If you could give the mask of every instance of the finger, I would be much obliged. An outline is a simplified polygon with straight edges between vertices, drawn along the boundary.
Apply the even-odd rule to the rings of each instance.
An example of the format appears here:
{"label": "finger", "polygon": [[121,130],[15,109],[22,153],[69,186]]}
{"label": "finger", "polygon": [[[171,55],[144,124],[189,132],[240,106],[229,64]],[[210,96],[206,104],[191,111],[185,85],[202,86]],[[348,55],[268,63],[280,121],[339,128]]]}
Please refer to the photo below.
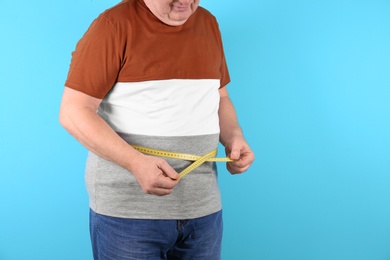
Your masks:
{"label": "finger", "polygon": [[173,180],[177,180],[179,179],[179,175],[169,164],[164,161],[161,165],[159,165],[160,170],[162,170],[163,174]]}
{"label": "finger", "polygon": [[173,179],[168,176],[164,175],[166,174],[161,174],[158,178],[157,182],[155,186],[158,188],[163,189],[173,189],[176,185],[178,182],[178,180],[177,179]]}
{"label": "finger", "polygon": [[250,165],[248,165],[244,167],[237,167],[230,165],[227,166],[228,171],[232,174],[239,174],[244,172],[248,170],[249,166]]}
{"label": "finger", "polygon": [[232,167],[238,168],[242,168],[249,167],[251,165],[252,161],[250,160],[245,160],[241,158],[241,159],[231,162],[227,163]]}
{"label": "finger", "polygon": [[227,165],[229,172],[234,173],[241,173],[246,171],[251,165],[253,161],[250,159],[242,157],[241,159],[233,162],[229,162]]}
{"label": "finger", "polygon": [[[144,192],[144,193],[148,194],[161,196],[170,194],[172,192],[172,188],[165,188],[163,185],[157,184],[157,182],[153,184],[154,185],[143,187],[141,185],[141,187]],[[170,178],[164,177],[168,179]]]}
{"label": "finger", "polygon": [[163,196],[168,195],[172,193],[172,189],[159,188],[155,188],[148,193],[152,195]]}
{"label": "finger", "polygon": [[253,163],[254,159],[254,154],[252,152],[248,151],[247,152],[243,152],[240,157],[240,159],[233,162],[231,163],[240,167],[244,167]]}

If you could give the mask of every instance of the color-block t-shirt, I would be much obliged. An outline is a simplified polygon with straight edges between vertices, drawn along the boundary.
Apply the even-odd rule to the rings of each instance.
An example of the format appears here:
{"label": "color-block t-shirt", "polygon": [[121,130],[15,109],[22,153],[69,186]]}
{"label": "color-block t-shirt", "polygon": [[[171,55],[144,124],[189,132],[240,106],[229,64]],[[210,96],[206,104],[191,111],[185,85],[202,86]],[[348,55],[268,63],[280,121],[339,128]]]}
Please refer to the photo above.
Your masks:
{"label": "color-block t-shirt", "polygon": [[[152,14],[142,0],[130,0],[121,3],[101,14],[93,23],[77,45],[73,55],[66,86],[102,100],[97,112],[116,132],[130,144],[146,146],[157,149],[202,155],[217,148],[219,139],[219,121],[218,117],[219,99],[219,88],[225,86],[230,80],[224,56],[220,34],[216,20],[209,12],[201,7],[181,26],[170,26],[163,23]],[[181,180],[170,195],[159,197],[144,193],[132,174],[126,170],[90,152],[88,157],[86,171],[86,183],[92,209],[101,214],[119,217],[151,219],[185,219],[205,216],[221,209],[221,204],[215,164],[207,162]],[[179,172],[191,162],[167,158],[168,163]]]}

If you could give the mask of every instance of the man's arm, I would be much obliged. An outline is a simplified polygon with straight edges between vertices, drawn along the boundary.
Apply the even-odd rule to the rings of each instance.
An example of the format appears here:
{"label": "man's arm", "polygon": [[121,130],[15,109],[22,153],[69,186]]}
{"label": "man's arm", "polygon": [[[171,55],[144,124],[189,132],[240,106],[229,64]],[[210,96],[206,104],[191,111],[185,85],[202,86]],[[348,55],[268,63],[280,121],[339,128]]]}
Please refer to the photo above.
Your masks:
{"label": "man's arm", "polygon": [[145,193],[157,195],[166,195],[171,193],[173,188],[178,182],[178,173],[164,160],[160,158],[144,155],[133,148],[122,139],[115,132],[96,112],[101,100],[70,88],[65,87],[60,110],[60,122],[64,128],[78,140],[83,145],[88,149],[99,156],[116,164],[130,171],[136,178]]}
{"label": "man's arm", "polygon": [[246,171],[250,166],[254,160],[254,154],[245,140],[241,129],[239,125],[236,113],[233,105],[229,97],[226,87],[219,89],[220,97],[219,117],[220,123],[220,141],[225,148],[226,155],[230,158],[236,161],[227,163],[227,168],[229,172],[233,174],[242,173]]}

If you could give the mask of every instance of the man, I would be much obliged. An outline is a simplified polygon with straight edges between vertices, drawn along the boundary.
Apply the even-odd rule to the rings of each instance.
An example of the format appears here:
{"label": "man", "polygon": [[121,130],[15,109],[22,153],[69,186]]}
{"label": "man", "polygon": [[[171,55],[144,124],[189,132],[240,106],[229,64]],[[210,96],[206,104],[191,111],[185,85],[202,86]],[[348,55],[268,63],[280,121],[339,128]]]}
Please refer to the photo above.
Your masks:
{"label": "man", "polygon": [[213,16],[199,5],[199,0],[130,0],[122,2],[101,14],[92,24],[74,50],[61,106],[60,122],[79,142],[89,149],[86,171],[86,184],[90,199],[90,228],[94,259],[220,259],[222,231],[221,203],[215,163],[206,162],[181,179],[178,173],[192,163],[185,160],[169,159],[144,154],[134,149],[134,145],[173,152],[203,155],[217,148],[219,140],[225,147],[227,156],[235,161],[226,163],[228,170],[233,174],[245,172],[254,160],[254,155],[245,140],[238,124],[235,111],[225,86],[230,81],[217,22]]}

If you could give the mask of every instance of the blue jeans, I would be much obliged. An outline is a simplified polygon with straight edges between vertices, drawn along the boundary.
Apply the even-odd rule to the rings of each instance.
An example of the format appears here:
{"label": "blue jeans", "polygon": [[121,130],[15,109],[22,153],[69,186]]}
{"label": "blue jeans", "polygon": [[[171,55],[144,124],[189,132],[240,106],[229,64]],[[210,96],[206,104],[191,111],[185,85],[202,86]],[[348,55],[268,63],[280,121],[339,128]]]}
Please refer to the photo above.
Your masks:
{"label": "blue jeans", "polygon": [[185,260],[189,259],[210,260],[219,260],[221,251],[222,230],[223,228],[221,211],[204,217],[187,220],[151,220],[119,218],[106,216],[96,213],[90,209],[90,231],[94,260],[159,260],[163,259],[172,260],[176,259]]}

